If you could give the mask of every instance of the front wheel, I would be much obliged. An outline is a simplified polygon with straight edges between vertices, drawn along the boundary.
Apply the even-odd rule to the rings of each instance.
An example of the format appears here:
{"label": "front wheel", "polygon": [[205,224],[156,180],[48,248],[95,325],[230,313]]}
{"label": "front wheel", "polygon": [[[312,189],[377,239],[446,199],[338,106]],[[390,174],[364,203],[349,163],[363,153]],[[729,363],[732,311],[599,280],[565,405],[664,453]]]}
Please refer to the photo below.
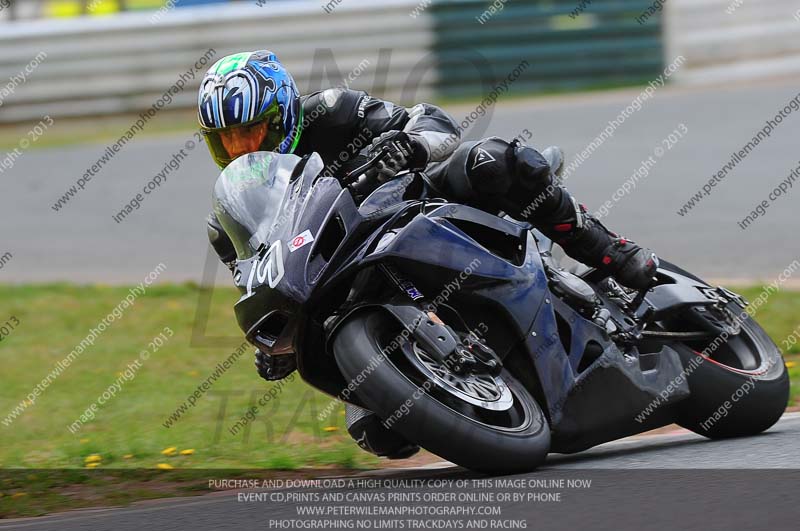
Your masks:
{"label": "front wheel", "polygon": [[512,473],[532,470],[544,461],[550,446],[550,433],[546,418],[534,397],[505,369],[499,376],[479,375],[457,376],[434,360],[412,337],[408,338],[399,322],[381,310],[373,310],[356,314],[341,326],[333,342],[334,353],[338,366],[361,400],[384,421],[384,425],[398,431],[407,439],[452,462],[472,470],[489,473]]}

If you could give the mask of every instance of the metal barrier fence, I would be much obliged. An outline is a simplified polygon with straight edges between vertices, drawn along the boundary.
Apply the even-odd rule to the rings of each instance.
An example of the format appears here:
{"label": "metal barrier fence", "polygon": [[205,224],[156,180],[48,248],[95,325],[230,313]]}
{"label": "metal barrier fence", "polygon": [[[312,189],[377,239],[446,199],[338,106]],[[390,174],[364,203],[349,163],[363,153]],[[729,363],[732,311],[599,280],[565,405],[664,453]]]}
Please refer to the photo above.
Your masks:
{"label": "metal barrier fence", "polygon": [[[429,18],[414,19],[408,14],[417,1],[403,0],[382,0],[381,6],[358,0],[349,0],[329,14],[316,2],[284,2],[270,0],[267,8],[252,3],[232,5],[221,11],[215,7],[186,8],[173,11],[153,24],[153,13],[127,13],[102,19],[41,20],[4,24],[0,34],[0,87],[24,70],[30,61],[44,52],[46,57],[15,90],[0,101],[0,122],[25,120],[44,115],[67,116],[135,112],[148,108],[184,73],[212,48],[217,58],[236,51],[267,48],[274,50],[293,73],[302,91],[308,91],[339,84],[345,84],[389,97],[399,97],[399,91],[413,67],[424,61],[433,43]],[[193,106],[202,71],[188,82],[185,89],[173,97],[172,108]],[[429,98],[435,78],[428,76],[415,87],[416,97]]]}
{"label": "metal barrier fence", "polygon": [[204,4],[236,2],[251,2],[255,0],[0,0],[0,23],[4,20],[13,20],[43,18],[63,18],[81,16],[105,16],[110,14],[128,11],[154,10],[170,5],[181,7],[187,7]]}
{"label": "metal barrier fence", "polygon": [[532,64],[514,84],[515,91],[542,91],[614,86],[649,81],[663,69],[660,17],[656,16],[641,24],[635,19],[652,4],[652,0],[554,0],[547,2],[536,0],[441,0],[433,6],[435,45],[440,64],[440,92],[454,96],[474,94],[474,85],[480,80],[475,63],[483,60],[483,68],[491,67],[497,82],[501,80],[524,59]]}
{"label": "metal barrier fence", "polygon": [[795,0],[667,0],[665,26],[665,37],[668,57],[685,56],[688,62],[676,76],[677,81],[686,84],[722,83],[770,77],[777,77],[800,74],[800,4]]}
{"label": "metal barrier fence", "polygon": [[[155,12],[124,13],[103,18],[86,17],[58,20],[31,20],[0,24],[0,122],[24,121],[48,114],[54,117],[139,112],[150,107],[184,73],[189,72],[211,48],[216,59],[234,51],[268,48],[275,52],[293,73],[302,92],[343,84],[403,103],[412,103],[439,95],[450,97],[484,97],[496,84],[514,76],[513,91],[520,93],[630,84],[651,79],[663,68],[663,56],[658,15],[641,24],[635,18],[652,2],[648,0],[382,0],[262,0],[263,8],[255,0],[221,5],[175,9],[154,18]],[[201,74],[198,70],[179,92],[170,96],[170,108],[193,107]],[[3,80],[18,78],[34,58],[44,56],[33,71],[23,76],[25,82],[5,85]]]}

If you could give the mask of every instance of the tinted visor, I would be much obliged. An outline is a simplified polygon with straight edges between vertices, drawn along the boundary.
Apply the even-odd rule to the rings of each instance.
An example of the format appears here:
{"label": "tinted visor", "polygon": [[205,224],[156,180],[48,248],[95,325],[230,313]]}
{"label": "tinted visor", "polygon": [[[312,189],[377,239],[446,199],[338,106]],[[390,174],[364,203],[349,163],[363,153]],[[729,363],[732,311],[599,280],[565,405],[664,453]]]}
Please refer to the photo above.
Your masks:
{"label": "tinted visor", "polygon": [[208,130],[202,130],[213,159],[221,168],[225,168],[231,162],[244,154],[262,151],[275,151],[287,137],[283,125],[283,119],[278,109],[275,105],[267,111],[258,119],[247,124],[239,124],[222,129]]}

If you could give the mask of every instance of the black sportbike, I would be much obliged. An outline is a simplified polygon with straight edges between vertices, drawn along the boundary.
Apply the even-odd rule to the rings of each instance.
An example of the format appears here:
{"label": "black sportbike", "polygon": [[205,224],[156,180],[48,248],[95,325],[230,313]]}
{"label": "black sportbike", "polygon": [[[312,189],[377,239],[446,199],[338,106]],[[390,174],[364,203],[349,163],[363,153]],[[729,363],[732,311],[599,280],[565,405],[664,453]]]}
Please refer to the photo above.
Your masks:
{"label": "black sportbike", "polygon": [[746,300],[722,287],[713,287],[673,264],[662,261],[651,288],[635,293],[592,269],[566,270],[551,255],[552,243],[528,225],[432,197],[424,173],[409,173],[379,186],[373,176],[376,157],[343,183],[324,175],[320,156],[300,157],[260,152],[237,158],[220,176],[214,188],[214,211],[237,249],[234,280],[242,295],[234,310],[247,339],[264,352],[276,356],[295,353],[301,378],[319,390],[375,412],[391,429],[439,456],[475,471],[504,473],[534,469],[551,452],[569,453],[675,422],[710,439],[750,435],[766,430],[779,419],[788,401],[789,381],[781,353],[761,327],[745,312]]}

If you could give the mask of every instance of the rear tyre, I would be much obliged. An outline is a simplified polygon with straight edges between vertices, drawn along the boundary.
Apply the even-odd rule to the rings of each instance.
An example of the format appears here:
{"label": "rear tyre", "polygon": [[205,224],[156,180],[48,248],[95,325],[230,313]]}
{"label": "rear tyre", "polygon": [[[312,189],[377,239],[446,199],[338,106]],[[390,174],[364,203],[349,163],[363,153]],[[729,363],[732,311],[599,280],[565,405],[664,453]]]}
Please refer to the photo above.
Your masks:
{"label": "rear tyre", "polygon": [[753,370],[742,370],[716,361],[711,357],[697,365],[699,353],[683,345],[677,349],[685,367],[696,367],[687,378],[691,394],[689,398],[678,405],[678,424],[699,434],[711,438],[724,438],[755,435],[768,429],[778,421],[785,411],[789,396],[789,377],[779,351],[773,344],[757,352],[766,362]]}
{"label": "rear tyre", "polygon": [[[773,426],[784,413],[789,397],[789,378],[781,353],[775,344],[759,324],[734,303],[730,303],[726,309],[737,317],[741,331],[735,335],[718,334],[711,340],[674,345],[684,364],[691,397],[677,405],[677,424],[709,438],[724,438],[755,435]],[[691,321],[670,323],[669,330],[697,329],[697,315]],[[662,268],[699,280],[693,275],[672,264],[662,261]]]}
{"label": "rear tyre", "polygon": [[[337,332],[333,345],[336,361],[347,381],[355,383],[355,392],[366,406],[407,439],[452,462],[472,470],[489,473],[512,473],[532,470],[544,461],[550,446],[550,432],[544,413],[531,395],[507,370],[495,379],[503,384],[493,388],[491,381],[473,382],[474,386],[459,389],[444,368],[431,365],[431,359],[412,338],[400,341],[400,347],[389,351],[391,343],[398,344],[402,329],[397,321],[382,310],[372,310],[353,315]],[[471,390],[482,395],[483,404],[470,395]]]}

